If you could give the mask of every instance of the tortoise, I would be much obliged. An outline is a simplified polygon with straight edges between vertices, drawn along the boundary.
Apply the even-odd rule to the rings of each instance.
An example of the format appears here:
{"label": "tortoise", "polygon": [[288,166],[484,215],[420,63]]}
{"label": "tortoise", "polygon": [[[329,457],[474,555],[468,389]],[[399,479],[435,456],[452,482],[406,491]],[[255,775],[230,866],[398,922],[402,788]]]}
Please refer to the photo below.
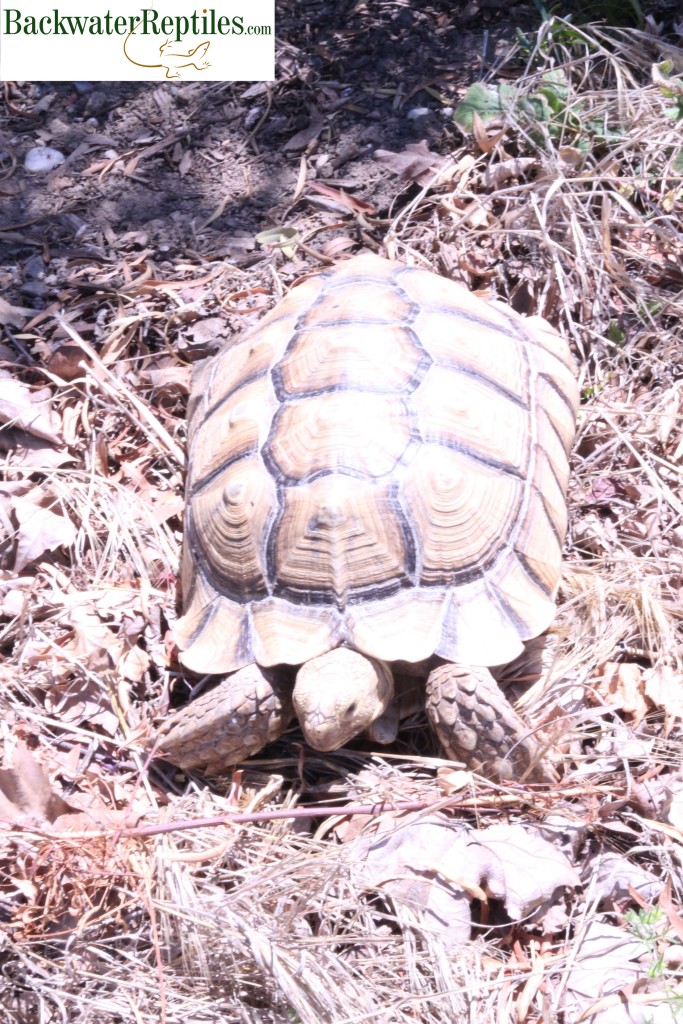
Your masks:
{"label": "tortoise", "polygon": [[489,669],[513,661],[553,620],[567,515],[565,496],[578,397],[568,346],[544,319],[523,317],[498,301],[486,302],[462,286],[425,269],[362,253],[297,285],[255,327],[196,370],[190,399],[188,469],[181,581],[185,610],[173,630],[181,664],[194,673],[233,674],[161,725],[157,754],[182,767],[218,771],[256,752],[285,731],[295,711],[307,743],[321,752],[336,749],[364,731],[383,743],[395,737],[400,713],[396,682],[412,676],[445,754],[498,778],[551,778],[553,773],[540,757],[541,746],[504,696]]}

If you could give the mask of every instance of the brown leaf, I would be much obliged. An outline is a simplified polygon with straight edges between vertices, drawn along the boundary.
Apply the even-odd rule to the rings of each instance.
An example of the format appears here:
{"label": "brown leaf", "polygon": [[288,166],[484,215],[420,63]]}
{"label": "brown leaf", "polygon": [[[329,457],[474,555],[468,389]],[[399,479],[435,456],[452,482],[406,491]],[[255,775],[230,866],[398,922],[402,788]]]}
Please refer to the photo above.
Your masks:
{"label": "brown leaf", "polygon": [[[574,1022],[599,1020],[601,1024],[618,1023],[644,1019],[639,1015],[632,1017],[628,1010],[633,1002],[624,998],[627,987],[646,976],[647,964],[639,962],[649,953],[647,943],[633,937],[622,927],[617,927],[599,920],[590,920],[579,934],[564,980],[566,991],[561,1003],[566,1019]],[[610,1007],[613,1015],[603,1014],[596,1018],[592,1015]],[[626,1006],[626,1014],[618,1014],[619,1005]]]}
{"label": "brown leaf", "polygon": [[[474,138],[481,151],[486,154],[492,151],[505,135],[505,129],[500,130],[489,136],[486,131],[486,127],[479,114],[475,110],[473,113],[473,124],[472,128]],[[525,158],[529,160],[534,158]]]}
{"label": "brown leaf", "polygon": [[59,418],[50,405],[51,396],[48,389],[42,389],[37,392],[33,391],[26,385],[7,376],[0,376],[0,422],[9,423],[38,437],[56,444],[62,444]]}
{"label": "brown leaf", "polygon": [[626,499],[629,495],[627,489],[620,480],[608,477],[595,477],[588,486],[575,496],[575,500],[583,506],[609,507],[617,499]]}
{"label": "brown leaf", "polygon": [[665,713],[665,731],[668,735],[676,721],[683,722],[683,674],[672,666],[662,664],[644,672],[643,676],[644,692],[654,705],[663,709]]}
{"label": "brown leaf", "polygon": [[17,327],[21,327],[29,317],[34,314],[34,310],[12,305],[6,300],[0,297],[0,324]]}
{"label": "brown leaf", "polygon": [[645,688],[643,676],[643,669],[635,663],[626,663],[606,662],[601,667],[602,674],[594,683],[593,688],[595,693],[608,703],[615,706],[626,714],[632,716],[635,725],[639,724],[647,713],[649,706],[645,694]]}
{"label": "brown leaf", "polygon": [[484,175],[484,183],[489,187],[498,188],[512,178],[524,180],[528,171],[539,165],[538,158],[521,157],[507,159],[488,167]]}
{"label": "brown leaf", "polygon": [[10,453],[11,463],[12,468],[35,468],[45,472],[50,468],[56,468],[75,461],[75,457],[63,448],[55,448],[54,444],[32,435],[24,431],[3,425],[0,431],[0,449]]}
{"label": "brown leaf", "polygon": [[150,664],[150,658],[146,651],[136,646],[126,651],[119,660],[117,667],[119,673],[122,678],[130,682],[140,682],[143,678]]}
{"label": "brown leaf", "polygon": [[85,722],[97,726],[112,737],[119,728],[119,719],[113,710],[110,694],[104,683],[94,678],[84,678],[79,674],[76,678],[69,678],[65,683],[55,683],[45,696],[45,704],[46,710],[61,721],[80,725]]}
{"label": "brown leaf", "polygon": [[325,125],[325,119],[323,115],[317,107],[311,105],[310,112],[310,118],[309,125],[303,130],[298,132],[284,144],[284,150],[289,151],[303,149],[307,146],[319,136]]}
{"label": "brown leaf", "polygon": [[436,780],[439,788],[445,796],[450,796],[465,789],[472,784],[472,773],[468,771],[443,767],[437,768],[437,776]]}
{"label": "brown leaf", "polygon": [[18,524],[14,571],[19,572],[31,563],[37,560],[47,551],[51,551],[61,546],[69,546],[74,543],[76,536],[76,529],[69,519],[50,510],[37,505],[28,497],[16,497],[13,502],[13,508]]}
{"label": "brown leaf", "polygon": [[387,167],[394,173],[405,180],[414,181],[423,187],[430,184],[435,178],[435,173],[449,163],[448,159],[430,151],[425,140],[419,142],[408,144],[404,150],[400,153],[378,149],[374,151],[373,156],[375,160]]}
{"label": "brown leaf", "polygon": [[72,809],[53,789],[46,772],[23,743],[17,743],[13,753],[10,765],[0,769],[0,818],[13,824],[41,824],[45,822],[53,822],[61,815],[69,813]]}
{"label": "brown leaf", "polygon": [[580,878],[563,853],[533,830],[517,825],[501,825],[482,830],[465,829],[437,816],[402,818],[387,823],[394,830],[370,837],[363,835],[350,844],[355,864],[368,884],[386,891],[398,905],[408,907],[414,915],[424,916],[430,928],[439,930],[446,945],[454,946],[468,940],[470,930],[469,897],[484,899],[489,895],[502,900],[510,917],[518,921],[532,914],[538,917],[552,912],[558,889],[580,885]]}
{"label": "brown leaf", "polygon": [[185,149],[179,162],[178,167],[179,176],[183,177],[187,175],[191,169],[193,164],[193,158],[192,151],[188,149]]}
{"label": "brown leaf", "polygon": [[494,874],[483,876],[491,895],[504,901],[508,915],[515,920],[521,920],[540,908],[551,906],[557,889],[580,886],[581,879],[564,854],[533,829],[514,824],[501,824],[476,832],[477,842],[498,860]]}
{"label": "brown leaf", "polygon": [[657,418],[656,436],[659,442],[665,445],[668,440],[670,435],[675,428],[679,417],[680,394],[676,392],[670,396]]}
{"label": "brown leaf", "polygon": [[182,365],[163,365],[148,370],[140,375],[141,381],[147,381],[155,390],[169,390],[176,389],[184,394],[189,393],[191,367]]}
{"label": "brown leaf", "polygon": [[48,370],[65,381],[69,382],[84,377],[87,371],[84,365],[88,363],[86,355],[79,346],[71,344],[64,344],[55,350],[50,357],[48,363]]}
{"label": "brown leaf", "polygon": [[369,216],[374,216],[377,212],[375,207],[367,203],[352,196],[340,189],[335,188],[320,182],[312,181],[308,183],[308,189],[316,192],[326,197],[331,200],[343,209],[349,210],[353,213],[367,214]]}
{"label": "brown leaf", "polygon": [[88,606],[77,606],[70,611],[69,619],[74,627],[74,638],[62,649],[74,657],[83,665],[94,672],[102,672],[113,668],[119,661],[123,648],[123,641],[118,638],[113,631],[103,624],[98,615]]}

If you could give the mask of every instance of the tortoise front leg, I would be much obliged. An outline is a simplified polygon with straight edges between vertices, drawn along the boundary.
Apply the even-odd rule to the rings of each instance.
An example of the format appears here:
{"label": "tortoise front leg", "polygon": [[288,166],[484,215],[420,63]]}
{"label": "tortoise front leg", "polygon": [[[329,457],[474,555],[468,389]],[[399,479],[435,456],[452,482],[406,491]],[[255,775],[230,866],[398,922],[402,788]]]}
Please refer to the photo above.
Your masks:
{"label": "tortoise front leg", "polygon": [[428,717],[448,757],[465,763],[468,768],[502,781],[519,780],[538,782],[555,782],[558,776],[544,757],[544,747],[512,707],[487,668],[447,664],[438,665],[428,676],[426,691],[426,709]]}
{"label": "tortoise front leg", "polygon": [[257,752],[284,732],[292,716],[291,681],[286,670],[263,669],[253,664],[236,672],[178,712],[161,725],[154,754],[184,769],[199,769],[216,774]]}

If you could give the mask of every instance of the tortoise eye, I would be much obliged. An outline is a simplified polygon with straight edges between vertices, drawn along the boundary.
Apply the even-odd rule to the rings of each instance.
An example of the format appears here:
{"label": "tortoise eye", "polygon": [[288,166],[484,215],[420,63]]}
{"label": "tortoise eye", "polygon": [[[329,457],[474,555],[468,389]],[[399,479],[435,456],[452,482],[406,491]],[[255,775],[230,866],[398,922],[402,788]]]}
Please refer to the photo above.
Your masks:
{"label": "tortoise eye", "polygon": [[349,716],[353,714],[354,714],[357,709],[357,704],[354,700],[347,708],[346,711],[346,715]]}

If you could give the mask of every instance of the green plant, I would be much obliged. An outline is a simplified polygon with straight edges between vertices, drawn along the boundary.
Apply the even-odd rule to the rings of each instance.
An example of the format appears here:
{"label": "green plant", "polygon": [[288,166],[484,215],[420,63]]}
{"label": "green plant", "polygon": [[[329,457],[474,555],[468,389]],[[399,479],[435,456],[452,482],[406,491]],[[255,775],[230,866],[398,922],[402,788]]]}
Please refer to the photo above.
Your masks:
{"label": "green plant", "polygon": [[658,906],[628,910],[624,917],[632,935],[647,945],[652,961],[647,972],[648,976],[653,978],[660,977],[665,971],[664,951],[665,945],[670,944],[673,934],[666,916]]}
{"label": "green plant", "polygon": [[469,87],[463,99],[454,112],[453,120],[464,131],[473,131],[476,117],[484,125],[507,118],[513,120],[532,141],[543,148],[547,147],[549,141],[557,146],[571,146],[586,154],[597,145],[616,142],[625,136],[624,128],[610,124],[606,113],[589,116],[585,103],[576,98],[564,68],[552,68],[526,80],[516,87],[504,82],[489,85],[479,82]]}

